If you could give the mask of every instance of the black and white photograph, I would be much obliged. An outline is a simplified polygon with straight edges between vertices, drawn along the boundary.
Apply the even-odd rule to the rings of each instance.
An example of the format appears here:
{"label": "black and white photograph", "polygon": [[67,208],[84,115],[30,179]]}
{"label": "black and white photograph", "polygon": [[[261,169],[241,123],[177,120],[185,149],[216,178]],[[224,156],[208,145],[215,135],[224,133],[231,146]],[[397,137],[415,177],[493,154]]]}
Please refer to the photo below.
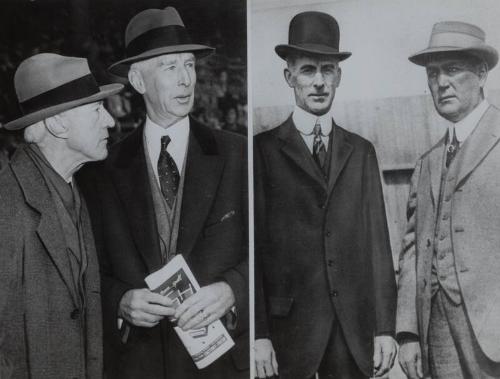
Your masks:
{"label": "black and white photograph", "polygon": [[[214,378],[249,378],[249,338],[247,134],[246,1],[92,0],[6,0],[1,5],[2,40],[0,54],[1,96],[0,103],[2,159],[0,180],[0,378],[108,378]],[[181,254],[201,287],[181,304],[148,288],[144,279]],[[221,342],[189,352],[174,329],[197,335],[219,324],[225,334],[221,338],[230,343],[218,359],[205,359]]]}
{"label": "black and white photograph", "polygon": [[500,42],[500,4],[495,1],[363,1],[255,0],[250,3],[249,58],[254,141],[255,219],[255,377],[304,378],[500,378],[500,303],[499,299],[500,243],[498,239],[500,191],[498,175],[500,164],[500,72],[497,65]]}

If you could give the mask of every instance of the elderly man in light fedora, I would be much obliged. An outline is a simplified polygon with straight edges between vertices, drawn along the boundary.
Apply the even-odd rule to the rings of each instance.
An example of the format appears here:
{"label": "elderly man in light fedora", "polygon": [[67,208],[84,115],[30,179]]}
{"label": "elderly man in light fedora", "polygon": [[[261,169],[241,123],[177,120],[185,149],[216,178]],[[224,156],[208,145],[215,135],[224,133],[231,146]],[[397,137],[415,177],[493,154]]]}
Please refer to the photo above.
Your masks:
{"label": "elderly man in light fedora", "polygon": [[73,177],[85,162],[101,160],[107,156],[107,129],[114,126],[114,121],[103,106],[103,99],[121,91],[122,84],[113,84],[99,87],[91,73],[86,59],[45,53],[32,56],[21,63],[15,74],[14,84],[23,116],[4,125],[7,130],[24,130],[25,145],[17,149],[9,165],[0,175],[0,378],[99,378],[103,377],[101,301],[97,259],[88,211]]}
{"label": "elderly man in light fedora", "polygon": [[[248,299],[246,139],[235,134],[209,129],[189,116],[194,101],[196,78],[196,61],[213,52],[212,48],[191,42],[187,30],[175,8],[143,10],[130,21],[125,32],[126,58],[110,66],[111,73],[126,77],[137,92],[143,96],[147,115],[145,123],[114,147],[104,164],[87,171],[82,177],[88,188],[85,192],[94,226],[101,262],[106,373],[109,378],[204,378],[248,378]],[[177,325],[185,330],[203,327],[218,319],[225,323],[235,342],[235,347],[205,369],[199,371],[172,327]],[[183,254],[202,288],[176,309],[169,299],[145,289],[144,277],[165,265],[175,254]]]}
{"label": "elderly man in light fedora", "polygon": [[320,378],[364,378],[383,375],[392,367],[396,354],[396,345],[393,339],[395,324],[396,288],[377,159],[371,143],[334,123],[332,103],[341,79],[340,62],[348,58],[352,53],[339,51],[339,26],[332,16],[319,12],[303,12],[291,19],[289,30],[289,44],[276,46],[275,51],[287,64],[284,73],[285,81],[294,92],[296,105],[290,117],[276,128],[256,136],[254,157],[255,163],[256,294],[255,351],[257,377],[262,378],[276,376],[286,379],[311,379],[318,373]]}
{"label": "elderly man in light fedora", "polygon": [[462,22],[447,21],[435,24],[432,30],[429,47],[409,57],[410,62],[426,67],[427,79],[436,111],[450,123],[439,142],[418,160],[412,179],[407,211],[408,225],[400,258],[400,268],[397,322],[397,337],[401,346],[398,360],[409,378],[421,378],[430,370],[431,378],[500,378],[500,236],[498,229],[500,222],[500,110],[488,102],[483,93],[488,73],[498,62],[497,50],[485,43],[485,33],[479,27]]}

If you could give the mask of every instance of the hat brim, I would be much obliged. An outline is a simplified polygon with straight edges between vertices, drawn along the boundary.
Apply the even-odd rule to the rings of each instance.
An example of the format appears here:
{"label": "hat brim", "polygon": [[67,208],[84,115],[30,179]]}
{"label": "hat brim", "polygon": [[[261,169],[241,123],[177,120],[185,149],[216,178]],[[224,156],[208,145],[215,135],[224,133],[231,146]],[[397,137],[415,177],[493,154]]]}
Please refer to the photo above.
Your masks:
{"label": "hat brim", "polygon": [[188,52],[192,52],[197,58],[203,58],[212,54],[215,49],[209,46],[194,44],[186,44],[182,45],[167,46],[155,49],[149,50],[138,55],[121,60],[111,65],[108,69],[110,73],[116,76],[127,78],[130,67],[131,64],[137,62],[153,58],[161,55],[168,54]]}
{"label": "hat brim", "polygon": [[92,96],[87,97],[60,104],[33,112],[16,119],[5,124],[3,127],[8,130],[19,130],[50,117],[79,106],[99,101],[103,99],[118,93],[125,87],[121,84],[110,84],[99,87],[100,91]]}
{"label": "hat brim", "polygon": [[426,66],[429,61],[433,56],[444,53],[451,52],[458,52],[467,53],[472,55],[477,56],[482,59],[486,62],[488,66],[488,70],[490,70],[497,65],[499,59],[497,50],[492,47],[488,45],[473,47],[464,48],[454,47],[434,47],[425,49],[417,53],[412,55],[408,58],[410,62],[422,66]]}
{"label": "hat brim", "polygon": [[329,56],[337,58],[339,61],[343,61],[351,56],[351,52],[341,52],[328,46],[316,44],[290,45],[284,44],[275,46],[275,51],[282,59],[286,60],[288,56],[293,52],[297,53],[315,54]]}

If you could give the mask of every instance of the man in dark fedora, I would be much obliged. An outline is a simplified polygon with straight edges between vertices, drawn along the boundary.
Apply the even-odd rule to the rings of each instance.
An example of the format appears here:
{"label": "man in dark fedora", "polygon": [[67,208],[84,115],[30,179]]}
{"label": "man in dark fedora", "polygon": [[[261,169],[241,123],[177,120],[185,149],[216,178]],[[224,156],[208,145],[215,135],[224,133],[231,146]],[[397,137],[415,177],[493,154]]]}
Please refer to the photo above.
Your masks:
{"label": "man in dark fedora", "polygon": [[310,379],[318,373],[320,378],[363,378],[385,374],[392,366],[396,351],[394,338],[396,295],[394,274],[377,159],[372,144],[335,124],[332,115],[332,103],[341,78],[339,63],[349,57],[351,53],[339,51],[339,28],[335,19],[328,14],[317,12],[304,12],[295,16],[290,23],[289,44],[275,46],[276,53],[288,63],[284,73],[285,80],[294,91],[296,105],[291,116],[276,128],[256,136],[254,159],[255,163],[256,319],[256,369],[258,377],[263,378],[279,374],[279,378]]}
{"label": "man in dark fedora", "polygon": [[116,84],[99,87],[91,73],[86,59],[43,53],[31,57],[22,62],[15,73],[14,84],[23,116],[4,125],[7,130],[24,130],[25,145],[18,148],[7,167],[0,174],[0,378],[103,378],[101,300],[97,257],[87,208],[73,179],[75,173],[86,162],[104,159],[107,155],[108,128],[114,127],[114,121],[102,104],[103,99],[119,92],[123,86]]}
{"label": "man in dark fedora", "polygon": [[[150,9],[140,12],[128,24],[125,35],[127,57],[111,66],[111,73],[126,77],[137,92],[143,96],[147,115],[145,123],[112,149],[109,158],[101,165],[85,172],[83,176],[101,264],[105,347],[105,370],[108,378],[248,378],[248,299],[246,139],[233,134],[209,129],[188,116],[193,106],[196,78],[196,61],[213,52],[212,48],[191,42],[182,20],[174,7],[163,9]],[[203,327],[218,319],[223,321],[234,339],[236,346],[205,369],[199,371],[172,327],[176,324],[185,330]],[[146,289],[144,278],[164,265],[176,254],[183,255],[201,286],[200,290],[177,308],[166,298]]]}
{"label": "man in dark fedora", "polygon": [[412,179],[407,211],[408,224],[400,259],[397,323],[397,336],[401,345],[399,359],[402,368],[410,378],[422,378],[429,370],[433,379],[452,378],[500,378],[500,262],[498,258],[500,214],[500,177],[498,170],[500,163],[500,110],[489,104],[483,92],[488,73],[498,62],[498,51],[485,43],[485,32],[477,26],[462,22],[447,21],[434,24],[428,48],[408,57],[411,62],[426,68],[428,85],[438,114],[450,122],[443,138],[417,161]]}

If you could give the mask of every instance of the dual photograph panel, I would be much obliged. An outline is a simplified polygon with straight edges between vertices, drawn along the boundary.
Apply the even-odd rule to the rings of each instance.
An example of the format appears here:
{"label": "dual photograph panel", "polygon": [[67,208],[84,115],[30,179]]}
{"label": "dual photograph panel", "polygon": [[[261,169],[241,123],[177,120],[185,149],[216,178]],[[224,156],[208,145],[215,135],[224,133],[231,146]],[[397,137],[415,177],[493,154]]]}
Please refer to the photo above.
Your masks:
{"label": "dual photograph panel", "polygon": [[497,69],[500,7],[494,0],[422,2],[391,0],[226,0],[206,1],[147,0],[4,0],[2,16],[0,131],[0,378],[291,378],[500,378],[499,224],[500,184],[500,74]]}

